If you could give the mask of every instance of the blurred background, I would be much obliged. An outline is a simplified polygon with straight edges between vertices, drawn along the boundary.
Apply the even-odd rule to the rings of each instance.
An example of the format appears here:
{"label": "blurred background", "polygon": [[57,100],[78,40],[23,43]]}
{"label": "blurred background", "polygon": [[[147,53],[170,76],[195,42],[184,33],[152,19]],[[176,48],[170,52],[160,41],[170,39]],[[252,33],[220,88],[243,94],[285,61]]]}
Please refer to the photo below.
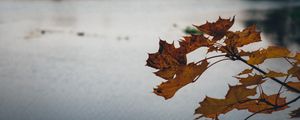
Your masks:
{"label": "blurred background", "polygon": [[[206,95],[212,97],[223,98],[228,90],[228,84],[233,85],[237,83],[233,76],[248,66],[229,62],[220,63],[203,74],[195,84],[191,84],[178,91],[174,97],[167,101],[151,92],[154,87],[163,81],[153,74],[155,70],[145,66],[148,53],[157,52],[159,38],[172,42],[181,39],[185,34],[184,30],[189,26],[203,24],[207,21],[216,21],[218,17],[229,18],[235,16],[236,21],[231,30],[241,30],[250,24],[256,24],[262,35],[263,42],[249,48],[257,48],[269,45],[278,45],[285,46],[295,51],[299,51],[300,37],[300,1],[293,0],[167,0],[0,0],[0,120],[7,120],[134,120],[190,120],[194,118],[193,112]],[[288,110],[267,115],[256,115],[252,119],[275,120],[289,119],[288,112],[300,106],[299,101],[291,106]],[[251,114],[246,111],[239,111],[235,110],[225,115],[221,115],[220,118],[226,120],[243,119]],[[200,50],[188,55],[189,61],[202,59],[206,56]],[[272,69],[280,71],[287,64],[269,63]],[[271,82],[263,88],[270,91],[280,87],[275,83]],[[289,99],[296,96],[290,95]]]}

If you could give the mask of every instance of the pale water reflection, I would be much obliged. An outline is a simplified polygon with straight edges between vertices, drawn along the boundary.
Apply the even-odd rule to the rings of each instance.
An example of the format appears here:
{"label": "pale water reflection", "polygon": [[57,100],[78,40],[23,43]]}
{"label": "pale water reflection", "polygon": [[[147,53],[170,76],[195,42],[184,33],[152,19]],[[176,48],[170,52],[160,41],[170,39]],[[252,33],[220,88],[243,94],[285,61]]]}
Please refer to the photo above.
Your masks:
{"label": "pale water reflection", "polygon": [[[193,113],[199,102],[207,95],[213,97],[223,97],[228,88],[226,84],[233,84],[237,82],[231,77],[241,70],[246,67],[232,63],[222,63],[207,71],[196,84],[190,85],[179,91],[173,99],[166,101],[152,93],[152,88],[160,83],[161,79],[152,74],[154,70],[145,66],[148,52],[155,52],[158,48],[158,38],[166,39],[170,42],[174,40],[179,40],[183,34],[182,29],[193,24],[201,24],[208,20],[216,20],[219,16],[228,18],[236,15],[236,23],[232,29],[238,30],[244,27],[243,22],[246,18],[244,12],[253,9],[269,9],[276,8],[281,5],[271,2],[264,2],[258,3],[254,2],[233,0],[229,2],[222,0],[213,0],[209,1],[201,0],[170,0],[166,1],[156,0],[126,0],[88,0],[57,0],[49,1],[21,0],[9,1],[0,1],[0,4],[0,94],[0,119],[7,120],[117,120],[121,119],[130,120],[175,120],[194,119]],[[242,119],[250,114],[244,111],[235,111],[225,116],[220,116],[223,120]],[[277,115],[257,115],[255,119],[288,119],[287,111],[275,113]],[[190,60],[199,59],[197,54],[191,54]],[[267,89],[272,89],[275,84],[271,84]],[[265,42],[261,46],[269,43]]]}

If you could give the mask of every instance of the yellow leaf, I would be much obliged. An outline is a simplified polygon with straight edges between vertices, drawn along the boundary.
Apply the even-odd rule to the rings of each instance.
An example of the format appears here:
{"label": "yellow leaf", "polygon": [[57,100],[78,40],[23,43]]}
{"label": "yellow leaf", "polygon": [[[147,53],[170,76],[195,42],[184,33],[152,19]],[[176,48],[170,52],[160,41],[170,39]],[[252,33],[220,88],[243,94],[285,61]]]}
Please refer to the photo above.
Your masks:
{"label": "yellow leaf", "polygon": [[269,46],[266,50],[266,57],[269,58],[275,58],[288,57],[290,56],[290,52],[287,48],[275,46]]}
{"label": "yellow leaf", "polygon": [[270,77],[283,77],[289,75],[287,74],[273,71],[269,71],[266,75],[265,73],[265,76]]}
{"label": "yellow leaf", "polygon": [[264,60],[271,58],[276,58],[289,57],[291,56],[290,51],[286,48],[275,46],[270,46],[266,49],[265,49],[254,51],[249,55],[249,58],[248,63],[253,65],[260,64],[264,62]]}
{"label": "yellow leaf", "polygon": [[254,65],[263,63],[266,58],[266,54],[265,50],[256,50],[258,51],[254,51],[250,54],[249,58],[248,63]]}
{"label": "yellow leaf", "polygon": [[247,28],[240,32],[241,31],[234,32],[230,32],[226,35],[227,37],[227,39],[225,41],[226,45],[228,45],[237,47],[241,47],[245,45],[249,45],[248,44],[261,41],[260,33],[256,31],[256,27],[257,26],[253,25],[248,27]]}

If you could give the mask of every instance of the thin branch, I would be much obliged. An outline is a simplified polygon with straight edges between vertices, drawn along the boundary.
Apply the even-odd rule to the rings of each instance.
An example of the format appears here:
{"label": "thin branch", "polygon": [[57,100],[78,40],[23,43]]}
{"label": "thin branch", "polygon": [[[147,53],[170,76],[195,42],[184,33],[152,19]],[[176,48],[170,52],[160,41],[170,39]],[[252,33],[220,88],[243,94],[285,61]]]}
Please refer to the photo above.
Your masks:
{"label": "thin branch", "polygon": [[270,110],[278,109],[286,106],[297,101],[299,98],[300,100],[300,96],[298,96],[298,97],[290,101],[289,102],[282,105],[277,106],[270,108],[264,109],[256,112],[252,114],[243,120],[247,120],[253,116],[259,113]]}
{"label": "thin branch", "polygon": [[209,57],[201,60],[195,63],[196,64],[198,64],[204,61],[205,60],[211,59],[214,58],[227,56],[224,54],[222,55],[218,55]]}
{"label": "thin branch", "polygon": [[232,60],[230,59],[224,58],[226,59],[222,59],[215,62],[208,66],[207,68],[209,68],[214,65],[222,61],[228,60]]}
{"label": "thin branch", "polygon": [[284,57],[285,60],[293,66],[294,64],[294,63],[290,61],[287,57]]}
{"label": "thin branch", "polygon": [[[281,81],[276,78],[272,77],[268,77],[270,78],[274,81],[284,86],[290,90],[294,91],[298,93],[300,93],[300,90],[296,89],[297,88],[292,87]],[[237,60],[239,60],[243,62],[256,70],[264,74],[264,75],[267,74],[266,72],[255,66],[250,64],[244,59],[239,56],[237,56]]]}
{"label": "thin branch", "polygon": [[[281,85],[280,89],[278,91],[277,96],[275,102],[276,105],[278,105],[277,103],[278,101],[279,96],[280,98],[280,93],[283,87],[283,85]],[[284,81],[285,84],[287,80],[289,76],[290,75],[286,76],[285,80]]]}
{"label": "thin branch", "polygon": [[[209,68],[215,64],[221,62],[222,61],[229,60],[231,59],[222,59],[220,60],[219,60],[213,63],[206,68],[208,69]],[[191,82],[194,82],[198,80],[201,75],[199,75]]]}

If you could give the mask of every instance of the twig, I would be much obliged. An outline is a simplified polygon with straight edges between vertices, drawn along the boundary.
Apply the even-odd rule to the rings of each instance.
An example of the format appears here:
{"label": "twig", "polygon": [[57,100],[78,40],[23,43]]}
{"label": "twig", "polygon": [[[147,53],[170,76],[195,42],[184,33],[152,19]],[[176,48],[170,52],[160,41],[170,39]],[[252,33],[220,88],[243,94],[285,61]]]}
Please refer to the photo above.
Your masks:
{"label": "twig", "polygon": [[224,54],[222,55],[218,55],[209,57],[201,60],[195,63],[196,64],[198,64],[203,61],[206,60],[219,57],[223,57],[227,55]]}
{"label": "twig", "polygon": [[228,60],[232,60],[230,59],[224,58],[226,59],[222,59],[215,62],[208,66],[207,68],[209,68],[214,65],[222,61]]}
{"label": "twig", "polygon": [[[298,93],[300,93],[300,90],[296,89],[297,88],[292,87],[281,81],[276,78],[272,77],[268,77],[270,78],[274,81],[284,86],[289,89]],[[250,64],[244,59],[239,56],[236,56],[237,60],[239,60],[243,62],[256,70],[264,74],[264,75],[267,74],[266,72],[255,66]]]}
{"label": "twig", "polygon": [[[219,60],[213,63],[206,68],[208,69],[209,68],[215,64],[221,62],[222,61],[229,60],[231,59],[222,59],[220,60]],[[201,75],[199,75],[191,82],[194,82],[198,80]]]}
{"label": "twig", "polygon": [[300,96],[298,96],[298,97],[294,99],[289,102],[282,105],[277,106],[270,108],[264,109],[256,112],[252,114],[243,120],[247,120],[251,117],[259,113],[270,110],[281,108],[286,106],[292,103],[298,101],[296,100],[300,99]]}
{"label": "twig", "polygon": [[285,60],[293,66],[294,64],[286,57],[284,57]]}
{"label": "twig", "polygon": [[[276,105],[278,105],[277,103],[278,101],[279,96],[280,98],[280,93],[283,87],[283,85],[281,85],[280,89],[278,91],[277,96],[275,102]],[[289,76],[290,75],[286,76],[285,80],[284,81],[285,84],[287,80]]]}

